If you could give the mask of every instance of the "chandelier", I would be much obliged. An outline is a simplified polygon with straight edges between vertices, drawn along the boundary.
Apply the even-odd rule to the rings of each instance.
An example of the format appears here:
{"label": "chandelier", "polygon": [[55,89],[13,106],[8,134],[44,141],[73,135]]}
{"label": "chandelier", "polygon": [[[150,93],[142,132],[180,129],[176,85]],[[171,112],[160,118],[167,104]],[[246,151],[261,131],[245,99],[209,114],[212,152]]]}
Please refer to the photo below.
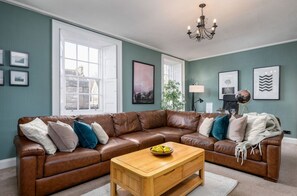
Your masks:
{"label": "chandelier", "polygon": [[210,28],[206,28],[205,25],[205,17],[203,14],[203,8],[207,5],[203,3],[198,6],[201,8],[201,15],[197,20],[197,29],[193,32],[192,33],[191,28],[192,27],[188,26],[188,30],[187,33],[190,39],[195,39],[198,41],[202,41],[200,40],[206,39],[210,40],[214,37],[216,28],[218,27],[216,23],[216,19],[213,20],[213,26]]}

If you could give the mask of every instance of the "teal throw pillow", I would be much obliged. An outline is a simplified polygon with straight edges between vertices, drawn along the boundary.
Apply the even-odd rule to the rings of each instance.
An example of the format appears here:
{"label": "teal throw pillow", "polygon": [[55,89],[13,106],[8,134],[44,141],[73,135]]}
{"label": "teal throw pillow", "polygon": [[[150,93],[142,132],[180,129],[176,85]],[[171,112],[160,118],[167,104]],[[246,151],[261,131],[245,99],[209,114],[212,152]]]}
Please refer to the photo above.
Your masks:
{"label": "teal throw pillow", "polygon": [[92,149],[95,148],[98,142],[98,140],[90,125],[87,124],[79,121],[74,121],[74,130],[77,135],[79,139],[80,146],[85,147],[83,148],[88,148]]}
{"label": "teal throw pillow", "polygon": [[211,131],[211,135],[218,140],[222,140],[226,138],[227,130],[228,132],[229,119],[227,115],[225,116],[220,116],[216,117],[215,122],[214,120],[213,126]]}

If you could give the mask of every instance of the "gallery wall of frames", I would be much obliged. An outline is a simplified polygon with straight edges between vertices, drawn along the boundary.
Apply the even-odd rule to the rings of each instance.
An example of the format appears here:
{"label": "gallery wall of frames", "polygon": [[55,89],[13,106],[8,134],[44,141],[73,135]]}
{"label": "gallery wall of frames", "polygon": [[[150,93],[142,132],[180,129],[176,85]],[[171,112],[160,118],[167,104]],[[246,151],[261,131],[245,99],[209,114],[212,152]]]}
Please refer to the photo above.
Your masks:
{"label": "gallery wall of frames", "polygon": [[[25,70],[29,68],[29,53],[17,51],[6,51],[0,48],[0,86],[4,86],[5,84],[5,78],[7,77],[9,78],[8,82],[9,86],[17,86],[24,87],[29,86],[29,71]],[[2,67],[6,66],[5,59],[8,58],[9,60],[8,66],[11,67],[9,70],[5,70],[1,68]]]}

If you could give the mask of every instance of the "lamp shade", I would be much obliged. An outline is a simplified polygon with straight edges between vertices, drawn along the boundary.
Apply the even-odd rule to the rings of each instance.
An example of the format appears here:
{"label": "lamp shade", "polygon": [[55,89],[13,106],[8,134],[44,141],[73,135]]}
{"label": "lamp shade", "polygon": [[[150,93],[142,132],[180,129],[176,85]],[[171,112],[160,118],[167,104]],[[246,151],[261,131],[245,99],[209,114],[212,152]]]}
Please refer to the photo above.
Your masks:
{"label": "lamp shade", "polygon": [[204,91],[204,85],[190,85],[189,88],[189,92],[194,93],[203,93]]}

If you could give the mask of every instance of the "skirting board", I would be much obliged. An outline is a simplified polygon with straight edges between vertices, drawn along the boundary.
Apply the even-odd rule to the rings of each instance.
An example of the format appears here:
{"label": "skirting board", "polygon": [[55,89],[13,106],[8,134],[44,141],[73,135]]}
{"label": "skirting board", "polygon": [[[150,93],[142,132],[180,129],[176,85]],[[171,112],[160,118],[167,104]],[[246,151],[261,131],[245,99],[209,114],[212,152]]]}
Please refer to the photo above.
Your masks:
{"label": "skirting board", "polygon": [[16,166],[16,157],[14,157],[12,158],[0,160],[0,169],[3,169]]}
{"label": "skirting board", "polygon": [[284,137],[283,139],[283,143],[297,144],[297,139],[296,138]]}

